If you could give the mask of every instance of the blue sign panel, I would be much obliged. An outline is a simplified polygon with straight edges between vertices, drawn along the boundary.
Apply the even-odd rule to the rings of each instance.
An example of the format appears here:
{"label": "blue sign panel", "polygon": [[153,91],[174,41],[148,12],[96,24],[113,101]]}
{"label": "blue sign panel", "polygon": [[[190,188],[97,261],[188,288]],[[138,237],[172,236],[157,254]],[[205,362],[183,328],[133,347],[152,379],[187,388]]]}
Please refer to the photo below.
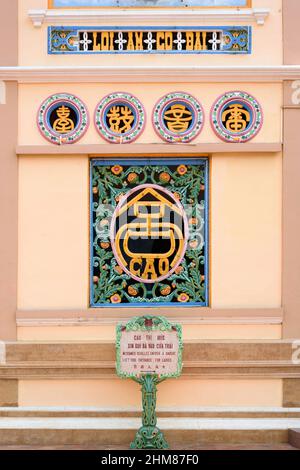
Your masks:
{"label": "blue sign panel", "polygon": [[123,27],[116,27],[52,26],[48,27],[48,54],[109,54],[113,53],[126,54],[172,54],[176,53],[185,54],[250,54],[252,29],[248,26],[200,27],[161,26],[157,27],[137,27],[133,26]]}

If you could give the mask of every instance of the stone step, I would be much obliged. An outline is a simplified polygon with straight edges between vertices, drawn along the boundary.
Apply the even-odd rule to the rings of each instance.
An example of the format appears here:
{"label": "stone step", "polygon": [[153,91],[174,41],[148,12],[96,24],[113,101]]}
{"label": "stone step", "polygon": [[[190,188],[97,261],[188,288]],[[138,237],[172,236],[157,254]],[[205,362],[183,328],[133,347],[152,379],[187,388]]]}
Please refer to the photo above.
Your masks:
{"label": "stone step", "polygon": [[[119,418],[112,417],[90,418],[50,417],[44,418],[30,417],[1,417],[0,422],[0,445],[20,445],[43,446],[68,445],[109,446],[124,446],[125,450],[134,437],[136,431],[140,426],[142,421],[138,418]],[[164,433],[171,447],[190,445],[218,444],[222,443],[233,444],[270,444],[288,443],[288,430],[300,428],[300,418],[180,418],[159,418],[158,425]]]}
{"label": "stone step", "polygon": [[[166,408],[157,408],[157,416],[166,418],[170,417],[213,418],[300,418],[300,408],[264,407],[196,407],[175,408],[170,407]],[[0,417],[58,417],[91,418],[112,417],[116,418],[120,417],[137,418],[141,417],[141,409],[135,408],[114,408],[84,407],[0,407]]]}
{"label": "stone step", "polygon": [[290,429],[288,435],[289,444],[293,446],[298,449],[300,449],[300,428],[298,429]]}
{"label": "stone step", "polygon": [[[282,443],[274,444],[230,444],[226,443],[218,444],[213,444],[209,443],[201,445],[201,443],[192,445],[188,444],[183,445],[181,444],[173,445],[171,450],[212,451],[226,450],[233,451],[249,450],[280,451],[285,451],[298,450],[298,449],[289,444]],[[0,445],[0,451],[5,450],[15,451],[22,450],[22,451],[27,450],[65,450],[69,451],[88,450],[128,450],[128,446],[122,445],[51,445],[40,446],[38,445]]]}

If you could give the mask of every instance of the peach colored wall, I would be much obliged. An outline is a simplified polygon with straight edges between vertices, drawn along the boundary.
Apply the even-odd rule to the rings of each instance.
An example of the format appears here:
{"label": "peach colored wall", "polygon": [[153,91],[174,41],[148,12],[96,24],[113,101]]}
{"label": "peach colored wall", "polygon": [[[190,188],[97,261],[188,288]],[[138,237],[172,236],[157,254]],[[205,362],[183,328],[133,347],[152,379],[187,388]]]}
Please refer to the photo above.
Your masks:
{"label": "peach colored wall", "polygon": [[[282,155],[241,155],[213,155],[211,159],[211,236],[210,240],[211,258],[210,286],[212,307],[279,307],[281,303],[281,193]],[[19,275],[18,309],[85,309],[88,305],[88,157],[48,157],[19,157]],[[19,113],[19,145],[48,144],[39,133],[35,123],[37,107],[49,94],[64,91],[76,94],[87,104],[92,117],[97,102],[107,93],[120,90],[132,92],[142,100],[148,114],[148,126],[138,142],[160,142],[150,123],[152,108],[157,99],[165,93],[179,89],[192,93],[200,100],[205,109],[206,124],[197,142],[220,142],[209,126],[209,110],[214,101],[221,93],[233,89],[241,89],[252,93],[262,104],[266,119],[262,130],[252,142],[281,142],[281,118],[282,92],[280,84],[180,84],[85,84],[68,83],[64,84],[24,84],[19,87],[20,108]],[[159,386],[158,406],[186,406],[188,397],[188,406],[282,406],[282,380],[199,380],[179,379],[167,381]],[[19,406],[92,406],[115,407],[137,406],[141,399],[138,385],[131,381],[111,380],[19,380]],[[264,26],[253,25],[253,54],[244,56],[206,55],[180,56],[180,65],[277,65],[282,63],[282,34],[281,0],[253,0],[253,7],[269,7],[272,11]],[[19,4],[20,19],[19,60],[21,65],[97,65],[101,63],[99,55],[72,56],[47,56],[46,36],[47,25],[35,30],[27,15],[28,8],[45,8],[48,0],[21,0]],[[189,339],[281,339],[281,325],[184,325],[184,338]],[[114,326],[50,327],[18,328],[18,340],[111,339],[115,335]],[[178,65],[178,56],[118,56],[105,56],[105,65]],[[92,124],[80,144],[99,144],[103,143]],[[217,25],[214,20],[206,25]]]}
{"label": "peach colored wall", "polygon": [[[254,325],[250,324],[236,325],[220,324],[218,325],[183,325],[183,336],[185,340],[196,339],[266,339],[281,339],[281,325]],[[115,326],[102,325],[100,326],[93,326],[47,327],[18,327],[18,340],[44,341],[53,339],[58,340],[111,340],[115,338]]]}
{"label": "peach colored wall", "polygon": [[[300,263],[299,240],[300,232],[299,217],[300,213],[299,204],[300,191],[298,177],[300,169],[299,152],[300,138],[298,125],[300,117],[300,105],[295,105],[292,109],[287,101],[284,113],[284,152],[285,158],[283,164],[283,270],[283,281],[282,288],[283,294],[284,320],[284,337],[289,338],[300,338],[300,325],[299,312],[300,304],[299,281]],[[290,88],[289,93],[290,95],[295,91]]]}
{"label": "peach colored wall", "polygon": [[[18,256],[17,250],[18,244],[17,238],[18,222],[18,163],[15,151],[15,147],[17,142],[18,96],[18,86],[16,82],[7,82],[2,84],[2,101],[0,105],[0,129],[1,151],[0,186],[0,224],[1,228],[0,235],[0,340],[14,340],[17,334],[16,325],[17,285],[17,278]],[[10,16],[7,20],[13,31],[13,22],[10,21],[16,6],[14,2],[7,10],[7,14],[11,9]],[[2,32],[2,21],[0,21],[0,41],[4,39]]]}
{"label": "peach colored wall", "polygon": [[[284,309],[283,338],[300,338],[299,306],[300,308],[299,282],[300,262],[299,240],[300,234],[299,216],[300,212],[299,207],[300,189],[298,179],[300,169],[299,152],[300,139],[299,134],[300,103],[299,97],[299,82],[285,81],[284,86],[284,127],[283,131],[284,141],[283,184],[283,281],[282,289],[283,295],[282,302]],[[300,64],[299,36],[298,27],[300,11],[300,2],[296,0],[283,0],[283,16],[284,34],[283,39],[285,64]]]}
{"label": "peach colored wall", "polygon": [[[190,380],[181,378],[176,380],[169,380],[159,385],[157,399],[157,407],[186,407],[188,398],[188,406],[264,406],[271,407],[282,406],[282,380],[278,379],[266,380],[222,380],[218,379],[212,380]],[[83,406],[118,407],[122,408],[131,407],[141,407],[141,397],[139,385],[130,380],[113,379],[115,380],[91,380],[87,381],[71,380],[43,380],[39,381],[19,380],[19,406]],[[176,385],[176,393],[173,392]]]}
{"label": "peach colored wall", "polygon": [[[211,167],[211,236],[210,240],[211,256],[210,290],[211,294],[211,306],[216,308],[239,307],[279,307],[281,302],[281,155],[262,156],[241,154],[233,157],[213,155]],[[18,309],[87,308],[88,301],[88,159],[84,157],[54,157],[21,157],[19,171],[19,286]]]}
{"label": "peach colored wall", "polygon": [[57,158],[29,158],[19,159],[19,236],[18,305],[22,308],[86,308],[88,299],[88,160],[82,156],[74,159],[61,157]]}
{"label": "peach colored wall", "polygon": [[[253,0],[253,7],[271,8],[271,12],[264,26],[258,26],[255,22],[253,26],[253,51],[251,55],[197,55],[195,60],[195,55],[180,55],[180,65],[195,65],[195,61],[199,65],[241,65],[278,65],[282,63],[282,0]],[[74,65],[74,55],[47,55],[47,24],[35,29],[27,13],[28,9],[37,8],[47,8],[47,0],[23,0],[19,2],[19,22],[20,35],[19,42],[19,59],[20,65]],[[178,55],[157,55],[153,56],[141,55],[105,55],[105,65],[129,65],[133,64],[146,65],[150,63],[154,65],[166,65],[166,56],[168,65],[178,65]],[[76,65],[99,65],[101,55],[77,55],[76,60]],[[200,23],[205,26],[241,25],[245,24],[245,20],[223,21],[205,20]],[[63,21],[63,26],[72,25],[77,25],[79,21],[71,22]],[[91,26],[96,25],[97,20],[86,22],[80,23]],[[146,25],[146,23],[132,20],[132,25]],[[176,25],[177,21],[168,20],[168,25]],[[162,20],[160,24],[165,25],[166,21]]]}
{"label": "peach colored wall", "polygon": [[[16,336],[16,322],[15,315],[17,299],[17,236],[18,210],[17,203],[18,181],[18,166],[15,152],[18,130],[17,124],[18,116],[18,82],[1,82],[0,113],[1,166],[0,173],[0,218],[1,222],[0,241],[0,340],[14,340]],[[18,59],[18,0],[12,0],[8,2],[2,2],[0,25],[0,48],[1,66],[16,66]]]}
{"label": "peach colored wall", "polygon": [[18,0],[11,0],[8,2],[1,2],[1,9],[0,32],[0,48],[1,66],[16,66],[18,63],[18,41],[19,37],[18,24],[18,4]]}
{"label": "peach colored wall", "polygon": [[[191,93],[202,103],[205,114],[205,123],[202,133],[192,142],[222,142],[213,131],[210,126],[210,110],[217,97],[227,91],[240,89],[254,95],[261,104],[265,117],[262,129],[252,142],[267,143],[281,141],[281,120],[282,88],[281,84],[263,84],[245,83],[241,84],[231,83],[221,83],[213,84],[207,83],[179,85],[174,83],[154,84],[121,84],[117,83],[109,84],[96,84],[65,83],[61,84],[24,84],[19,86],[19,145],[49,144],[41,135],[36,124],[36,117],[39,106],[50,94],[62,92],[69,92],[79,96],[87,106],[90,113],[91,123],[87,132],[80,141],[80,144],[101,144],[106,143],[96,131],[93,121],[94,111],[98,103],[106,94],[118,91],[131,92],[139,98],[145,107],[147,116],[147,124],[145,130],[136,142],[141,143],[149,143],[162,142],[154,130],[151,121],[152,111],[158,99],[163,95],[169,92],[181,90]],[[144,92],[147,87],[147,93]]]}
{"label": "peach colored wall", "polygon": [[212,159],[211,172],[211,280],[211,306],[215,308],[236,307],[279,307],[281,303],[281,235],[282,159],[281,154],[266,157],[247,154],[242,154],[237,157],[224,155],[214,155]]}
{"label": "peach colored wall", "polygon": [[299,63],[300,37],[299,39],[298,29],[300,10],[300,5],[299,0],[283,0],[282,11],[283,9],[283,48],[284,64],[291,64],[298,65]]}

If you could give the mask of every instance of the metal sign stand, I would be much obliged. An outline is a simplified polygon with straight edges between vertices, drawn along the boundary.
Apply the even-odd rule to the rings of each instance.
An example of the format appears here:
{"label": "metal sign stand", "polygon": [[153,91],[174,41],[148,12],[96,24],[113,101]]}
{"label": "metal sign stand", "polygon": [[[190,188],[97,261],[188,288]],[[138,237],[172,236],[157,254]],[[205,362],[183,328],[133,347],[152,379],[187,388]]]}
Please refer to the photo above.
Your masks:
{"label": "metal sign stand", "polygon": [[[165,317],[149,316],[136,317],[131,320],[125,325],[118,324],[117,329],[116,349],[117,355],[116,365],[117,375],[123,378],[130,378],[141,385],[143,413],[142,414],[142,425],[137,432],[134,440],[130,445],[130,449],[167,449],[169,446],[162,432],[157,426],[156,403],[157,385],[166,379],[178,377],[181,373],[182,367],[182,352],[183,348],[182,337],[182,330],[181,325],[171,324]],[[132,332],[145,332],[149,333],[158,332],[163,335],[164,332],[173,335],[176,342],[176,350],[177,352],[175,369],[167,372],[159,371],[159,373],[142,371],[137,366],[137,370],[129,372],[125,370],[122,364],[122,355],[123,351],[122,334]]]}
{"label": "metal sign stand", "polygon": [[143,408],[142,421],[142,427],[137,432],[134,440],[130,445],[130,449],[167,449],[169,446],[165,439],[161,430],[156,426],[157,422],[156,409],[156,404],[157,384],[166,379],[160,379],[157,375],[145,374],[147,375],[142,375],[140,379],[133,379],[137,382],[142,385],[142,404]]}

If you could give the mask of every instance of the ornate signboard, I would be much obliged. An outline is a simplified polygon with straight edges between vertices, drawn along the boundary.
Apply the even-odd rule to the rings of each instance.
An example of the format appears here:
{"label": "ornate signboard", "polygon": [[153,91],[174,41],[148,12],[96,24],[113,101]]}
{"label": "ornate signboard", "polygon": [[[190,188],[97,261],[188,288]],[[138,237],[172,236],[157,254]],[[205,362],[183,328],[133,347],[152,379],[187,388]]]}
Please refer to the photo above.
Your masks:
{"label": "ornate signboard", "polygon": [[156,405],[156,390],[157,384],[170,377],[175,378],[181,374],[182,366],[182,352],[183,348],[182,337],[182,329],[180,325],[171,324],[166,318],[153,316],[134,317],[126,325],[118,324],[116,334],[116,367],[117,375],[123,378],[131,378],[142,385],[142,401],[143,407],[142,426],[138,431],[135,438],[130,447],[134,449],[158,449],[169,448],[161,431],[157,428]]}
{"label": "ornate signboard", "polygon": [[182,333],[180,325],[171,325],[165,318],[159,317],[145,316],[134,318],[125,325],[118,325],[117,330],[117,373],[120,377],[131,378],[138,378],[143,374],[151,374],[159,376],[160,379],[180,376],[182,366]]}
{"label": "ornate signboard", "polygon": [[109,54],[113,53],[124,54],[147,54],[152,53],[159,54],[163,53],[172,54],[176,53],[185,54],[251,54],[251,40],[252,30],[250,26],[198,27],[163,26],[155,27],[112,27],[49,26],[48,31],[48,54]]}
{"label": "ornate signboard", "polygon": [[111,162],[96,159],[91,161],[91,305],[95,307],[109,304],[114,305],[131,305],[182,304],[203,306],[207,304],[207,197],[208,183],[206,159],[186,159],[183,164],[177,160],[139,160]]}

